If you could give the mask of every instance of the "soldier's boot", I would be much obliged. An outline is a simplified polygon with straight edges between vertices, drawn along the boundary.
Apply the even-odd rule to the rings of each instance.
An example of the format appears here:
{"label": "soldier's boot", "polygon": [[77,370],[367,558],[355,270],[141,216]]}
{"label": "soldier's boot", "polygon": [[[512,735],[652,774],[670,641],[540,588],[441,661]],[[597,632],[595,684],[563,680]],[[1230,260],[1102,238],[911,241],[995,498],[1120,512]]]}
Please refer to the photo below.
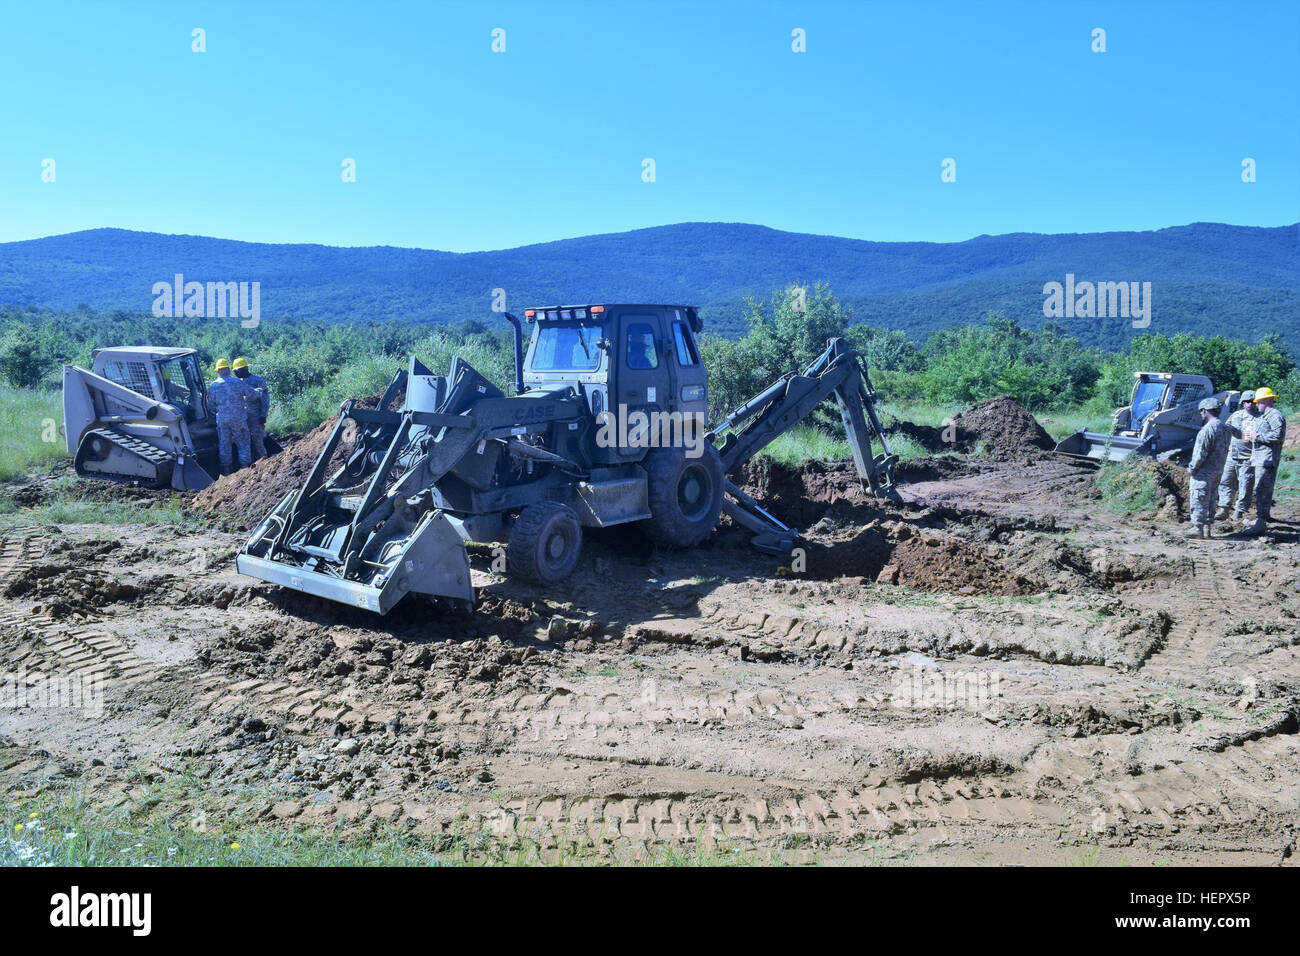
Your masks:
{"label": "soldier's boot", "polygon": [[1267,523],[1261,519],[1256,519],[1253,523],[1243,526],[1242,533],[1244,535],[1255,537],[1262,535],[1266,531]]}
{"label": "soldier's boot", "polygon": [[1202,533],[1201,537],[1205,539],[1210,539],[1213,537],[1212,530],[1213,521],[1201,526]]}
{"label": "soldier's boot", "polygon": [[1220,506],[1214,515],[1214,520],[1219,521],[1228,519],[1230,515],[1230,510],[1228,506]]}
{"label": "soldier's boot", "polygon": [[1179,536],[1190,538],[1200,538],[1205,536],[1203,532],[1205,525],[1193,524],[1190,527],[1179,532]]}

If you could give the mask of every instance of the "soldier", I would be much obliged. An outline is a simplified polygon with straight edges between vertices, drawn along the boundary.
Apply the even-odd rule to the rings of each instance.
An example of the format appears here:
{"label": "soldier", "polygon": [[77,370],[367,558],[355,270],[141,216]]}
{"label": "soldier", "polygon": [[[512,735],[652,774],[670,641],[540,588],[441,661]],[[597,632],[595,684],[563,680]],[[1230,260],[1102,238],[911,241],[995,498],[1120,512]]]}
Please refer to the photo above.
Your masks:
{"label": "soldier", "polygon": [[1210,538],[1214,517],[1212,496],[1220,478],[1228,452],[1229,432],[1217,416],[1221,407],[1218,398],[1206,398],[1197,405],[1204,423],[1197,435],[1189,464],[1189,503],[1192,527],[1180,533],[1186,537]]}
{"label": "soldier", "polygon": [[1286,421],[1281,412],[1274,407],[1276,395],[1270,387],[1255,390],[1255,403],[1260,410],[1259,417],[1254,420],[1253,427],[1247,434],[1251,442],[1252,465],[1254,469],[1256,485],[1255,490],[1256,519],[1253,525],[1243,530],[1244,534],[1259,535],[1265,531],[1270,516],[1274,487],[1286,431]]}
{"label": "soldier", "polygon": [[250,464],[250,450],[247,417],[247,410],[255,401],[252,391],[239,379],[232,375],[229,360],[219,359],[215,367],[218,377],[207,389],[208,406],[215,411],[218,435],[219,460],[222,475],[230,475],[233,470],[232,446],[238,457],[240,469]]}
{"label": "soldier", "polygon": [[1228,418],[1227,427],[1232,436],[1218,491],[1218,509],[1215,520],[1227,520],[1231,516],[1237,524],[1243,523],[1251,504],[1254,485],[1254,472],[1251,463],[1251,448],[1244,436],[1246,425],[1252,425],[1260,413],[1253,401],[1255,392],[1248,390],[1242,393],[1239,408]]}
{"label": "soldier", "polygon": [[269,411],[269,390],[266,380],[259,375],[253,373],[247,359],[241,356],[236,358],[231,366],[234,375],[253,390],[257,400],[250,403],[247,417],[252,457],[252,462],[266,457],[265,438],[265,426]]}

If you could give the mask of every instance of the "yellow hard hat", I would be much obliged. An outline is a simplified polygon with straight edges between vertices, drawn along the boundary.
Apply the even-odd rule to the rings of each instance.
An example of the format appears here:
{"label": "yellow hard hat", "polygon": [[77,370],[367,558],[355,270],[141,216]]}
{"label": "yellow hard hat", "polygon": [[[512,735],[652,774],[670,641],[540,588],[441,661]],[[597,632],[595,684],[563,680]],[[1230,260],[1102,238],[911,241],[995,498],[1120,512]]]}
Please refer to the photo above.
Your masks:
{"label": "yellow hard hat", "polygon": [[241,356],[242,357],[237,357],[231,365],[232,370],[238,370],[242,368],[246,368],[250,365],[247,359]]}
{"label": "yellow hard hat", "polygon": [[1271,388],[1263,387],[1255,391],[1254,400],[1256,402],[1268,399],[1276,399],[1277,395]]}
{"label": "yellow hard hat", "polygon": [[218,372],[224,369],[228,369],[232,366],[227,359],[223,358],[216,361],[215,368]]}

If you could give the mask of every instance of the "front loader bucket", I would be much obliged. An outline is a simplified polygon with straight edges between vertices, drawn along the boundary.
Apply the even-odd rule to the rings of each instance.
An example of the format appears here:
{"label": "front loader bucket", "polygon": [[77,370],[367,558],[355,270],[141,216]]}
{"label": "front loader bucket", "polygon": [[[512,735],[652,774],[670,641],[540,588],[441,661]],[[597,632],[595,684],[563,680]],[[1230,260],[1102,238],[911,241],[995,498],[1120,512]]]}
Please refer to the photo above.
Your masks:
{"label": "front loader bucket", "polygon": [[171,481],[172,487],[177,490],[184,491],[200,491],[212,484],[214,480],[192,455],[181,456],[173,467]]}
{"label": "front loader bucket", "polygon": [[[347,401],[302,488],[285,496],[259,525],[236,558],[239,573],[384,615],[408,592],[474,602],[466,543],[472,538],[464,520],[447,510],[436,484],[485,438],[488,426],[477,424],[471,413],[438,413],[430,408],[491,400],[491,389],[471,367],[452,363],[457,376],[452,387],[413,358],[409,370],[398,371],[375,409],[361,409]],[[390,408],[402,391],[406,395],[400,412]],[[344,434],[352,432],[350,451],[343,453]],[[344,462],[328,478],[338,452]]]}
{"label": "front loader bucket", "polygon": [[235,559],[239,573],[320,597],[384,614],[409,592],[473,601],[474,595],[465,543],[468,537],[460,521],[438,510],[425,514],[409,534],[388,539],[376,549],[373,560],[358,561],[349,572],[343,562],[332,561],[317,548],[280,547],[279,539],[299,493],[289,493],[258,527]]}
{"label": "front loader bucket", "polygon": [[1102,434],[1081,430],[1066,438],[1054,448],[1055,454],[1082,462],[1101,464],[1108,461],[1113,462],[1121,461],[1133,454],[1150,454],[1150,440],[1135,436]]}

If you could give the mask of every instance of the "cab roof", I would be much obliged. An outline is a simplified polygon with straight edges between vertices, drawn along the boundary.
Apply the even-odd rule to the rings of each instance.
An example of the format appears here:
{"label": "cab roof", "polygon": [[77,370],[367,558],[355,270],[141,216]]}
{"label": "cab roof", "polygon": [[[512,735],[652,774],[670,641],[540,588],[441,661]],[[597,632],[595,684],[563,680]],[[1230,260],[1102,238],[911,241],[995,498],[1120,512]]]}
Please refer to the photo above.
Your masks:
{"label": "cab roof", "polygon": [[686,315],[692,329],[698,333],[703,329],[697,306],[687,305],[655,303],[591,303],[587,304],[559,305],[531,307],[525,310],[525,320],[533,324],[540,320],[553,321],[586,321],[599,314],[618,310],[641,309],[679,309]]}
{"label": "cab roof", "polygon": [[164,361],[196,353],[196,350],[191,348],[159,347],[144,345],[146,346],[130,346],[108,347],[93,350],[92,359],[100,355],[109,354],[126,358],[152,359],[158,361]]}

